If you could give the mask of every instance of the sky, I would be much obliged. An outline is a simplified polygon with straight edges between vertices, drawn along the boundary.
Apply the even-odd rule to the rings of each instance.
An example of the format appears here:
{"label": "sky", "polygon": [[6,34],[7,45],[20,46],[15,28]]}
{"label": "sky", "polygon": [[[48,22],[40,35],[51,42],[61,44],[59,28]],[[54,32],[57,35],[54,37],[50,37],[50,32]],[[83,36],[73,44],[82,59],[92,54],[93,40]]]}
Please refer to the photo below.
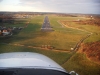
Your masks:
{"label": "sky", "polygon": [[100,14],[100,0],[0,0],[0,11],[13,11],[17,12],[20,11],[35,12],[51,12],[66,13],[77,13],[92,14]]}

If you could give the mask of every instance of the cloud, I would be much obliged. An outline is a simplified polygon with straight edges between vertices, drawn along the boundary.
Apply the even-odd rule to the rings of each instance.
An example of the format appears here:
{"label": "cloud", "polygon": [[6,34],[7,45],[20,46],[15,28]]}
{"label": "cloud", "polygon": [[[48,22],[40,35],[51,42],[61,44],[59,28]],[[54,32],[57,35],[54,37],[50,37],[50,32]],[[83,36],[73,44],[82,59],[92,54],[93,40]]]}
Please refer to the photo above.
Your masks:
{"label": "cloud", "polygon": [[34,7],[40,10],[40,9],[44,9],[46,11],[50,10],[48,11],[61,12],[72,12],[73,13],[75,12],[78,13],[76,12],[83,13],[81,12],[85,13],[89,13],[93,12],[91,13],[98,12],[100,8],[99,9],[100,5],[100,0],[20,0],[21,4],[19,5],[24,6],[29,6]]}
{"label": "cloud", "polygon": [[[12,6],[17,8],[18,6],[19,10],[19,11],[22,10],[24,11],[25,10],[31,9],[29,10],[33,11],[48,12],[57,12],[72,13],[99,13],[100,11],[100,7],[99,9],[100,5],[100,0],[0,0],[1,3],[0,6],[4,6],[7,8],[4,8],[8,10],[7,7],[7,5],[11,5],[9,6],[13,5]],[[21,7],[22,9],[19,8]],[[2,1],[4,2],[1,2]]]}
{"label": "cloud", "polygon": [[0,0],[1,3],[3,0]]}
{"label": "cloud", "polygon": [[48,0],[50,1],[46,0],[20,0],[20,4],[18,5],[23,6],[27,6],[34,7],[39,10],[44,9],[44,13],[46,11],[57,11],[56,6],[55,8],[56,4],[55,5],[53,1],[55,0]]}
{"label": "cloud", "polygon": [[62,5],[63,6],[64,5],[69,6],[67,5],[80,4],[95,4],[100,3],[100,0],[20,0],[21,3],[25,5],[29,5],[30,6],[36,4],[41,5],[41,4],[48,7],[53,7],[51,6],[52,4],[54,8],[56,6],[61,7],[58,5]]}

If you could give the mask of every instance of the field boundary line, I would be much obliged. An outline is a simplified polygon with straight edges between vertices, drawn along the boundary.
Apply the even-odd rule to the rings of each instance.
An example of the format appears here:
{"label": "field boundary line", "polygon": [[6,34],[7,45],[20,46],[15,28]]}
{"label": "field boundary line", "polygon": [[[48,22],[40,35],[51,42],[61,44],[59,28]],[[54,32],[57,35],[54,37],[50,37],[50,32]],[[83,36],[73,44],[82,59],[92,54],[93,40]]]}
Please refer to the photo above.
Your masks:
{"label": "field boundary line", "polygon": [[[78,30],[90,33],[88,34],[78,42],[75,46],[73,51],[78,52],[76,51],[80,48],[81,42],[82,44],[84,40],[90,37],[93,33],[86,30],[81,29],[77,28],[71,27],[62,23],[58,21],[57,21],[61,26],[62,24],[62,28],[64,26],[65,27]],[[69,60],[70,60],[71,57],[72,59],[73,55],[72,55],[68,60],[63,63],[62,65],[63,65]]]}
{"label": "field boundary line", "polygon": [[31,46],[27,46],[20,44],[10,44],[8,45],[20,46],[24,46],[30,48],[40,49],[45,50],[53,51],[58,52],[66,52],[67,53],[71,51],[62,51],[54,49],[43,48],[39,47]]}
{"label": "field boundary line", "polygon": [[44,50],[57,52],[61,52],[65,53],[72,52],[70,50],[68,51],[66,50],[65,52],[64,50],[62,51],[55,49],[44,48],[32,46],[26,46],[22,44],[16,44],[4,43],[0,43],[1,44],[3,44],[15,46],[24,47],[31,48]]}
{"label": "field boundary line", "polygon": [[68,28],[79,30],[82,31],[90,33],[88,34],[93,34],[93,33],[86,30],[81,29],[73,27],[71,27],[60,22],[59,23],[59,19],[57,22],[61,25]]}
{"label": "field boundary line", "polygon": [[79,30],[84,31],[90,33],[88,34],[78,42],[74,48],[74,50],[77,50],[83,41],[91,36],[93,33],[86,30],[81,29],[77,28],[71,27],[62,23],[58,21],[57,20],[58,23],[68,28],[76,29]]}

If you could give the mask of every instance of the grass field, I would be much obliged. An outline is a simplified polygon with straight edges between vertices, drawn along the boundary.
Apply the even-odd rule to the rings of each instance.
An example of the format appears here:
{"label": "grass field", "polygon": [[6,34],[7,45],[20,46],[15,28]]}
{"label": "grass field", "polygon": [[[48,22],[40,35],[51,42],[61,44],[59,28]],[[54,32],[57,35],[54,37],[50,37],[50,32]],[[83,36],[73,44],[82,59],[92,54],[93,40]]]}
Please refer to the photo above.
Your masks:
{"label": "grass field", "polygon": [[59,17],[53,18],[55,17],[49,16],[50,21],[52,26],[55,31],[49,32],[41,32],[41,30],[40,30],[45,16],[37,16],[37,17],[30,19],[27,20],[30,22],[27,28],[24,28],[20,33],[16,35],[11,38],[10,38],[7,40],[4,41],[14,44],[19,44],[35,46],[50,45],[54,47],[55,49],[62,50],[69,50],[74,47],[75,47],[75,46],[79,40],[83,38],[83,37],[88,33],[77,30],[68,28],[62,28],[62,26],[56,21],[61,20],[67,19],[68,18]]}
{"label": "grass field", "polygon": [[10,45],[8,44],[0,44],[0,53],[13,52],[34,52],[38,53],[43,54],[49,57],[61,65],[65,62],[71,57],[69,56],[72,56],[74,52],[65,53],[61,52],[55,52],[51,50],[47,51],[49,50],[44,50],[31,48],[25,47],[22,46],[22,47]]}
{"label": "grass field", "polygon": [[[100,75],[100,65],[95,63],[93,62],[95,61],[92,61],[88,58],[87,58],[86,54],[82,53],[80,53],[76,52],[67,62],[62,65],[64,68],[70,71],[70,70],[74,70],[80,75]],[[66,20],[69,24],[69,27],[71,27],[75,29],[75,28],[78,29],[76,28],[84,30],[90,33],[89,34],[93,33],[92,34],[89,38],[85,39],[83,43],[86,44],[86,43],[90,43],[98,41],[99,43],[100,39],[100,27],[92,25],[87,24],[89,25],[85,25],[81,24],[83,25],[77,24],[74,22],[70,22],[72,21],[68,22],[70,20]],[[85,18],[82,19],[85,20]]]}
{"label": "grass field", "polygon": [[[79,18],[84,19],[86,18],[80,17],[61,17],[50,15],[48,15],[51,25],[52,26],[54,31],[50,32],[42,32],[41,29],[42,24],[45,16],[41,15],[43,16],[35,16],[35,17],[23,20],[22,19],[22,24],[20,20],[17,20],[15,24],[4,24],[7,26],[17,26],[15,27],[23,26],[21,27],[25,26],[26,23],[29,22],[28,26],[16,34],[10,37],[2,38],[0,36],[0,53],[11,52],[35,52],[43,54],[49,57],[58,63],[62,66],[67,70],[70,71],[74,70],[81,75],[98,75],[100,67],[96,64],[87,59],[85,55],[83,54],[78,53],[74,52],[70,52],[66,53],[62,52],[54,52],[56,51],[50,50],[45,50],[33,48],[26,47],[28,46],[41,47],[43,45],[50,45],[54,47],[54,50],[56,49],[62,51],[67,51],[76,46],[77,43],[83,38],[89,34],[88,32],[83,31],[75,29],[64,27],[59,23],[57,22],[60,20],[65,20],[69,21],[76,20]],[[84,41],[86,43],[91,42],[100,41],[100,34],[99,36],[100,32],[98,27],[94,26],[86,25],[88,26],[82,25],[77,25],[74,23],[70,23],[72,27],[77,28],[81,28],[93,33],[89,38]],[[16,46],[12,44],[20,44],[25,46]],[[89,64],[91,65],[88,65]]]}
{"label": "grass field", "polygon": [[[100,41],[100,27],[98,26],[92,25],[86,24],[88,25],[82,24],[80,24],[73,22],[72,21],[75,21],[73,20],[71,21],[69,22],[68,22],[70,27],[81,29],[87,31],[91,34],[92,33],[92,35],[90,36],[91,37],[87,39],[83,42],[85,43],[89,43],[97,41]],[[86,20],[84,17],[83,20]],[[77,20],[76,18],[75,22]],[[66,21],[68,21],[67,19]]]}
{"label": "grass field", "polygon": [[69,59],[66,63],[65,62],[62,66],[69,71],[72,70],[76,71],[79,75],[100,75],[100,66],[97,64],[89,60],[84,53],[78,53],[74,54],[71,58],[72,59]]}

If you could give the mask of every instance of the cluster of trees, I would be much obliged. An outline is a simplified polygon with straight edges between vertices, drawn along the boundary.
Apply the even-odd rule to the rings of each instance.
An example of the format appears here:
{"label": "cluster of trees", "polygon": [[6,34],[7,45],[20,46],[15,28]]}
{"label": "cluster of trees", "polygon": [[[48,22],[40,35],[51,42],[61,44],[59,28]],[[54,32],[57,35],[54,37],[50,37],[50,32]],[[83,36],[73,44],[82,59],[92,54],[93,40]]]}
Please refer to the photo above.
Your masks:
{"label": "cluster of trees", "polygon": [[57,14],[57,16],[66,17],[78,17],[76,15],[64,14]]}
{"label": "cluster of trees", "polygon": [[86,20],[74,21],[78,24],[87,25],[93,25],[100,26],[100,19],[95,19],[91,20]]}

